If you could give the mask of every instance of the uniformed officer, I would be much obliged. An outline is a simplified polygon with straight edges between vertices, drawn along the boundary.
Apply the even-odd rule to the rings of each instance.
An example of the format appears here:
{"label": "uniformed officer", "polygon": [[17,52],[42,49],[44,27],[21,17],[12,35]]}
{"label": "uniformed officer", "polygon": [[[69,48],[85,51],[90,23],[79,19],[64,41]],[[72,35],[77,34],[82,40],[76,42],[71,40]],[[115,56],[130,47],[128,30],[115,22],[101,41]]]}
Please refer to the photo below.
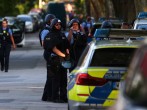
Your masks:
{"label": "uniformed officer", "polygon": [[1,70],[2,72],[5,68],[5,72],[8,72],[9,66],[9,58],[11,49],[11,45],[12,43],[14,50],[16,47],[13,36],[12,31],[8,26],[8,22],[7,19],[4,18],[2,21],[2,27],[0,29],[0,33],[2,33],[2,35],[0,35],[1,50],[1,57],[2,55],[1,60]]}
{"label": "uniformed officer", "polygon": [[85,48],[87,44],[87,38],[84,32],[84,30],[80,24],[78,19],[72,19],[69,24],[70,30],[69,29],[68,39],[71,45],[71,50],[70,48],[71,52],[70,51],[71,55],[71,56],[75,63],[75,67],[76,66],[82,53]]}
{"label": "uniformed officer", "polygon": [[101,28],[113,28],[113,25],[111,21],[110,20],[106,20],[102,22]]}
{"label": "uniformed officer", "polygon": [[[51,21],[56,17],[52,14],[47,14],[45,17],[44,22],[45,20],[45,27],[41,30],[39,34],[40,34],[39,38],[40,36],[40,42],[42,47],[44,44],[44,39],[47,35],[51,29],[50,27]],[[44,89],[44,94],[42,98],[43,101],[49,100],[47,98],[48,89],[47,84],[48,86],[48,82],[47,81]],[[44,54],[45,55],[49,57],[50,56],[50,52],[45,51]],[[48,60],[46,56],[45,58],[46,62],[46,64]],[[47,73],[47,77],[48,79],[48,75]]]}
{"label": "uniformed officer", "polygon": [[67,84],[67,71],[66,69],[62,67],[61,62],[64,60],[69,59],[69,43],[64,33],[61,32],[61,21],[58,19],[56,18],[52,20],[51,25],[50,24],[51,29],[48,35],[45,37],[44,42],[44,56],[47,62],[47,78],[46,83],[44,88],[44,92],[42,98],[43,101],[63,102],[67,102],[67,92],[66,88]]}
{"label": "uniformed officer", "polygon": [[45,37],[49,32],[50,28],[50,24],[53,18],[54,20],[55,16],[52,14],[48,14],[46,15],[44,20],[46,25],[45,26],[41,31],[39,34],[40,34],[41,45],[43,45],[43,42]]}

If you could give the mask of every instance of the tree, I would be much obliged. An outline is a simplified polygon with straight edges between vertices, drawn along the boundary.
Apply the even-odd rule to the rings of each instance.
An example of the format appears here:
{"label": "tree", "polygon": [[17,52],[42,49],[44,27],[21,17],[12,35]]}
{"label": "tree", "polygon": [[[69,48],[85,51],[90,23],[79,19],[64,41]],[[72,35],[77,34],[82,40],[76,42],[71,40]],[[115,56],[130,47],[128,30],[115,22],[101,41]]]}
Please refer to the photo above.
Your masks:
{"label": "tree", "polygon": [[84,0],[76,0],[74,1],[75,7],[75,12],[78,14],[84,14],[85,13],[84,8]]}
{"label": "tree", "polygon": [[[37,5],[37,1],[35,0],[22,0],[17,4],[16,8],[17,7],[19,11],[19,14],[26,13],[28,13],[32,7],[33,8],[35,5],[36,3]],[[22,2],[23,2],[23,3],[22,4]]]}
{"label": "tree", "polygon": [[17,15],[18,11],[17,7],[16,9],[16,4],[20,1],[18,0],[1,0],[0,7],[1,12],[0,10],[0,16],[4,17],[5,16],[9,16],[7,15],[12,16],[13,16]]}
{"label": "tree", "polygon": [[0,7],[1,12],[0,10],[0,15],[1,17],[8,16],[15,16],[22,13],[28,13],[30,9],[34,7],[35,3],[37,3],[37,1],[35,0],[1,0]]}

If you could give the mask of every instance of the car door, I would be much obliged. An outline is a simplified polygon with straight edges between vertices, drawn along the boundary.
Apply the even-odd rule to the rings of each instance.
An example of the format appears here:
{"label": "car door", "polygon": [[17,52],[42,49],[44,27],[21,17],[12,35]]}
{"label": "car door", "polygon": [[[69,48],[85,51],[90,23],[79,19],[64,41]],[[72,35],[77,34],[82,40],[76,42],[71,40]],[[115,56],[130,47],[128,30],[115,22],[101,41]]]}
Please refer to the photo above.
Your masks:
{"label": "car door", "polygon": [[103,102],[107,99],[116,99],[118,93],[120,81],[122,80],[124,76],[127,71],[127,68],[131,60],[133,54],[136,48],[117,48],[113,47],[115,48],[108,48],[96,49],[94,52],[88,68],[89,82],[89,88],[90,96],[99,100],[102,102]]}

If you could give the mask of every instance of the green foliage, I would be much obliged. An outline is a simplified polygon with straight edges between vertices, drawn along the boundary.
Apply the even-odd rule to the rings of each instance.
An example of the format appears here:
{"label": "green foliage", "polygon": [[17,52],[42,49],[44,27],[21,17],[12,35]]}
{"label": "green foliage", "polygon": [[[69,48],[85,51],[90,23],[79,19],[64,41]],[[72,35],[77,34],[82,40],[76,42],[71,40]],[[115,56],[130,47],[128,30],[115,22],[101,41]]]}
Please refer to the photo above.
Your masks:
{"label": "green foliage", "polygon": [[1,0],[0,7],[1,12],[0,10],[0,15],[1,17],[8,16],[14,16],[18,13],[18,9],[15,7],[19,0]]}
{"label": "green foliage", "polygon": [[28,13],[30,9],[34,7],[37,1],[33,0],[25,0],[24,3],[21,3],[17,4],[17,7],[19,11],[19,14],[26,13]]}
{"label": "green foliage", "polygon": [[75,12],[78,14],[84,14],[84,0],[76,0],[74,1],[75,7]]}
{"label": "green foliage", "polygon": [[0,11],[1,9],[0,13],[0,17],[9,16],[16,16],[16,15],[24,13],[28,13],[30,9],[34,7],[34,5],[38,2],[35,0],[23,0],[23,4],[21,0],[1,0],[0,7]]}

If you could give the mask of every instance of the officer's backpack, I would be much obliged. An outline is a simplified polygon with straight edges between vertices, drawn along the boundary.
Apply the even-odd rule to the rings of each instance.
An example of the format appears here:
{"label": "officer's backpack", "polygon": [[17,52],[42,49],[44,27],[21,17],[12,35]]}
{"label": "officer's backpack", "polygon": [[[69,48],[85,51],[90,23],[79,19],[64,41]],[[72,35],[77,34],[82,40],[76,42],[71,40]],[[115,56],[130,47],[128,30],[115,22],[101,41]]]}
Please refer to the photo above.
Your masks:
{"label": "officer's backpack", "polygon": [[39,37],[40,45],[42,46],[41,34],[43,30],[49,30],[50,32],[50,28],[49,27],[45,27],[41,29],[39,33]]}

